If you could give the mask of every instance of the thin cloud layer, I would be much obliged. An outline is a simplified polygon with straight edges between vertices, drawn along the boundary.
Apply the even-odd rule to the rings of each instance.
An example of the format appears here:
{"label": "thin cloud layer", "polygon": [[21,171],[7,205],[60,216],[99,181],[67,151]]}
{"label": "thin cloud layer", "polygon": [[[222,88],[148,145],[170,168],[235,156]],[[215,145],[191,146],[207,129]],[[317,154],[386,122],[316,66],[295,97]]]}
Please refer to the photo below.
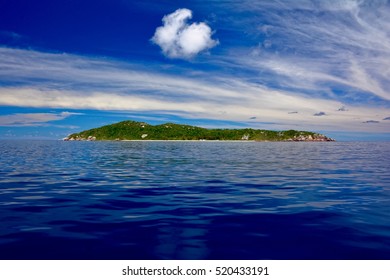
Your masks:
{"label": "thin cloud layer", "polygon": [[0,126],[16,127],[25,126],[44,126],[48,125],[48,122],[57,121],[62,120],[70,116],[75,114],[79,115],[79,113],[62,112],[60,113],[20,113],[0,116]]}
{"label": "thin cloud layer", "polygon": [[[272,123],[271,129],[288,129],[292,128],[309,129],[316,129],[365,131],[369,130],[382,131],[386,130],[385,123],[374,126],[363,125],[362,121],[373,118],[378,115],[382,119],[388,117],[388,110],[384,108],[348,105],[349,111],[336,111],[343,105],[337,101],[302,95],[295,92],[276,89],[251,83],[238,77],[226,76],[216,77],[199,73],[195,79],[188,76],[155,72],[145,69],[140,65],[121,63],[104,59],[94,59],[71,55],[45,53],[33,51],[0,48],[0,77],[4,82],[0,89],[0,106],[39,108],[91,110],[143,112],[150,114],[154,113],[179,116],[185,118],[198,118],[214,120],[237,121],[245,122],[252,117],[256,117],[256,123],[251,120],[252,127],[265,122]],[[312,116],[319,111],[334,112],[325,118]],[[299,112],[299,114],[287,114],[287,112]]]}
{"label": "thin cloud layer", "polygon": [[[172,115],[184,118],[247,122],[250,117],[256,117],[256,121],[251,120],[250,126],[255,127],[257,123],[264,128],[264,122],[270,123],[270,129],[285,129],[298,128],[303,130],[324,129],[335,131],[387,131],[385,122],[373,126],[363,125],[363,121],[375,118],[385,118],[389,116],[387,108],[373,107],[363,105],[348,105],[348,111],[336,111],[344,104],[338,101],[301,94],[298,92],[273,88],[257,84],[238,77],[225,75],[215,76],[205,72],[198,72],[195,77],[185,73],[162,73],[157,69],[146,69],[143,65],[131,64],[104,59],[93,58],[64,54],[58,54],[16,49],[0,48],[0,80],[4,81],[0,88],[0,106],[59,109],[64,110],[92,110],[142,112],[149,114]],[[325,118],[313,116],[316,112],[333,112]],[[287,114],[287,112],[299,112],[299,114]]]}
{"label": "thin cloud layer", "polygon": [[199,53],[214,47],[218,44],[218,41],[212,39],[211,37],[213,33],[210,27],[204,22],[188,24],[187,21],[192,18],[192,11],[188,9],[179,9],[174,12],[163,17],[163,25],[157,28],[153,37],[152,42],[160,46],[163,52],[167,57],[174,58],[180,58],[187,59],[193,57]]}
{"label": "thin cloud layer", "polygon": [[239,65],[241,69],[251,69],[252,73],[257,73],[259,83],[277,85],[281,88],[302,92],[317,96],[334,99],[338,99],[347,104],[360,102],[362,96],[375,100],[377,104],[388,104],[390,97],[388,89],[390,85],[389,73],[390,41],[390,24],[388,18],[390,11],[389,1],[374,1],[370,0],[352,1],[345,0],[335,1],[297,1],[293,0],[279,1],[259,1],[244,0],[240,1],[224,1],[219,8],[224,9],[231,13],[241,12],[246,16],[232,23],[236,29],[236,35],[239,36],[242,29],[249,30],[246,40],[256,42],[251,49],[242,49],[241,44],[237,39],[237,48],[229,52],[230,56],[221,58],[229,65]]}

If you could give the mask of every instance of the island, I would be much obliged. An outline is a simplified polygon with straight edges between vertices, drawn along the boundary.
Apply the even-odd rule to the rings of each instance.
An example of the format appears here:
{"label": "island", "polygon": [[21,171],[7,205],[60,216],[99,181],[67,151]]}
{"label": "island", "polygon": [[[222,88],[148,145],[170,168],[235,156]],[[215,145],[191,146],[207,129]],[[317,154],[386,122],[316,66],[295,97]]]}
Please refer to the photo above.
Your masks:
{"label": "island", "polygon": [[205,141],[209,140],[220,141],[294,141],[327,142],[335,140],[324,135],[318,133],[306,131],[299,131],[293,130],[277,131],[247,128],[239,129],[211,129],[188,125],[183,124],[167,123],[159,125],[151,125],[147,123],[128,120],[72,134],[63,139],[66,141],[91,141],[102,140],[121,141],[138,140],[142,141],[151,140],[192,140]]}

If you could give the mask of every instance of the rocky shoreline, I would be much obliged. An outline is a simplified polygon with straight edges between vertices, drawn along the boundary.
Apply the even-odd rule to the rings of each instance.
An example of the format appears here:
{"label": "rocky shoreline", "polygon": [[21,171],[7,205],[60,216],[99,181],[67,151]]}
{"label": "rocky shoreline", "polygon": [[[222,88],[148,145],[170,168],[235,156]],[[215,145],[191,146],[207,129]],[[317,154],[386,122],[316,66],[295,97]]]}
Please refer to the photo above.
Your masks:
{"label": "rocky shoreline", "polygon": [[96,137],[92,136],[88,136],[87,138],[79,137],[80,136],[76,137],[72,137],[68,136],[64,138],[61,140],[66,141],[96,141]]}
{"label": "rocky shoreline", "polygon": [[[267,140],[263,141],[257,140],[249,140],[244,137],[240,140],[226,140],[225,141],[254,142],[333,142],[337,140],[333,139],[321,134],[316,134],[314,135],[301,135],[291,138],[285,140],[277,141],[271,141]],[[69,136],[64,138],[63,141],[97,141],[95,136],[90,135],[92,136],[84,137],[77,136],[75,137],[71,137]],[[195,140],[196,141],[224,141],[225,140],[212,140],[198,139],[200,140]],[[129,141],[131,140],[121,139],[117,139],[113,140],[110,141]],[[146,140],[139,139],[141,140],[132,140],[135,141],[154,141],[152,140]],[[176,140],[154,140],[157,141],[178,141]],[[181,141],[195,141],[191,140],[179,140]],[[108,141],[106,140],[97,140],[100,141]]]}
{"label": "rocky shoreline", "polygon": [[308,136],[302,135],[300,135],[296,137],[287,139],[286,141],[289,142],[332,142],[336,141],[335,139],[327,137],[327,136],[320,134],[314,134],[313,136],[311,135],[306,135]]}

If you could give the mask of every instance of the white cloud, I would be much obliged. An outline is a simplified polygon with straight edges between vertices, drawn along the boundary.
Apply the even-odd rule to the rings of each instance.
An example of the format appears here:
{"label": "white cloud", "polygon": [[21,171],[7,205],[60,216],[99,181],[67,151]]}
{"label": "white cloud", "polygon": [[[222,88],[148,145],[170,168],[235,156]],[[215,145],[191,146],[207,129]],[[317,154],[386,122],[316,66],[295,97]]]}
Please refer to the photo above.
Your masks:
{"label": "white cloud", "polygon": [[[198,98],[196,91],[187,93],[192,97],[190,101],[124,94],[112,92],[91,92],[44,90],[29,88],[0,88],[0,105],[11,106],[61,109],[78,109],[121,110],[136,112],[149,112],[163,114],[173,114],[186,118],[202,118],[218,120],[243,121],[254,116],[263,128],[262,122],[272,123],[270,129],[292,129],[314,130],[323,129],[349,131],[386,131],[386,125],[376,126],[364,126],[362,121],[370,118],[375,115],[379,115],[383,118],[388,115],[388,110],[375,108],[367,108],[351,107],[351,111],[343,112],[336,111],[340,103],[330,100],[299,97],[286,92],[274,91],[242,84],[239,89],[246,91],[245,95],[240,94],[238,88],[234,90],[219,89],[221,96],[208,99]],[[29,120],[24,121],[25,125],[42,124],[43,120],[49,121],[58,120],[64,117],[66,113],[59,115],[46,114],[34,116],[27,116]],[[335,111],[325,119],[312,116],[321,108],[328,111]],[[208,88],[204,85],[202,94],[209,95],[218,90],[217,86]],[[285,114],[293,107],[299,110],[300,114]],[[251,123],[251,127],[256,127],[256,123]],[[2,120],[6,123],[7,116]]]}
{"label": "white cloud", "polygon": [[18,127],[19,126],[47,126],[49,122],[62,120],[72,115],[79,115],[79,113],[62,112],[60,113],[20,113],[0,116],[0,126]]}
{"label": "white cloud", "polygon": [[217,45],[219,42],[211,38],[213,32],[209,26],[204,22],[188,24],[187,21],[192,18],[192,11],[188,9],[179,9],[168,15],[164,16],[163,21],[164,25],[157,28],[151,41],[160,46],[164,54],[165,55],[171,58],[182,58],[187,59],[192,57],[203,51],[211,48]]}
{"label": "white cloud", "polygon": [[[328,98],[338,99],[343,102],[359,100],[361,94],[385,102],[390,100],[390,67],[390,22],[388,18],[390,11],[389,1],[356,0],[322,1],[309,0],[301,1],[292,0],[280,1],[253,1],[249,0],[235,1],[223,1],[225,9],[232,13],[239,11],[250,15],[238,21],[232,22],[236,29],[237,34],[242,29],[251,30],[253,37],[257,44],[250,49],[241,47],[229,51],[229,55],[217,58],[238,69],[249,69],[253,72],[258,73],[258,80],[265,84],[276,84],[297,92],[309,92],[314,96],[322,96],[326,93]],[[344,100],[340,100],[340,96],[337,92],[342,91]]]}
{"label": "white cloud", "polygon": [[[47,108],[66,110],[98,109],[99,110],[137,112],[152,114],[180,116],[184,118],[197,118],[245,122],[252,117],[256,117],[256,121],[251,120],[250,126],[256,127],[257,123],[264,128],[263,122],[271,122],[270,129],[334,130],[349,131],[388,131],[388,125],[385,121],[374,126],[361,123],[371,119],[382,119],[389,116],[389,110],[382,107],[373,107],[368,104],[346,104],[335,99],[331,100],[317,96],[312,96],[292,90],[275,89],[248,81],[244,78],[221,75],[217,76],[200,72],[194,77],[186,76],[185,72],[178,74],[171,74],[147,70],[141,65],[129,64],[102,59],[60,54],[51,54],[27,50],[19,50],[0,48],[0,79],[11,84],[0,87],[0,106]],[[330,113],[325,117],[316,117],[312,115],[321,111]],[[348,111],[337,111],[343,105],[348,107]],[[288,114],[288,112],[300,112],[295,114]]]}

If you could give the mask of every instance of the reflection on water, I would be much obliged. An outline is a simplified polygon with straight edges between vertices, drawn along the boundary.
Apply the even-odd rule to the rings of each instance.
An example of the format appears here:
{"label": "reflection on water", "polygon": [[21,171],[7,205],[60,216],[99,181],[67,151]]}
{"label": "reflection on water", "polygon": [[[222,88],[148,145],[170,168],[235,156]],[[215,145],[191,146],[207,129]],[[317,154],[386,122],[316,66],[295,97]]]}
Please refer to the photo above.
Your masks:
{"label": "reflection on water", "polygon": [[390,180],[389,143],[297,143],[211,142],[71,142],[49,141],[0,141],[0,259],[282,259],[390,259]]}

